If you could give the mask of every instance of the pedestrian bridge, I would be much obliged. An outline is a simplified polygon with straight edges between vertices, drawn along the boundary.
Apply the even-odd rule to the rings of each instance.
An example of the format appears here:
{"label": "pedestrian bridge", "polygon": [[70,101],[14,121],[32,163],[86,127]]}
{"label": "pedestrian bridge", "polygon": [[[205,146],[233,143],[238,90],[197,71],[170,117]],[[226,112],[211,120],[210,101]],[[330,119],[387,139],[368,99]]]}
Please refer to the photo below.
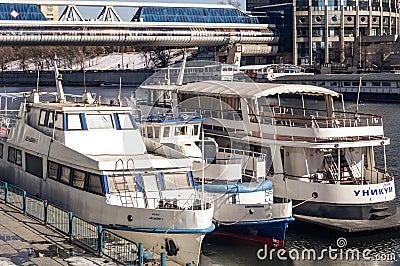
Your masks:
{"label": "pedestrian bridge", "polygon": [[[42,1],[20,0],[15,4],[11,1],[5,0],[0,4],[2,9],[0,13],[0,45],[98,45],[149,46],[182,47],[205,46],[223,47],[240,45],[242,55],[276,55],[279,37],[273,25],[259,23],[257,18],[252,17],[229,5],[193,4],[180,4],[145,2],[77,1]],[[55,20],[28,20],[23,16],[27,9],[21,6],[47,6],[58,7],[61,15]],[[90,8],[98,11],[95,17],[91,17],[83,12]],[[123,19],[123,13],[127,19]]]}

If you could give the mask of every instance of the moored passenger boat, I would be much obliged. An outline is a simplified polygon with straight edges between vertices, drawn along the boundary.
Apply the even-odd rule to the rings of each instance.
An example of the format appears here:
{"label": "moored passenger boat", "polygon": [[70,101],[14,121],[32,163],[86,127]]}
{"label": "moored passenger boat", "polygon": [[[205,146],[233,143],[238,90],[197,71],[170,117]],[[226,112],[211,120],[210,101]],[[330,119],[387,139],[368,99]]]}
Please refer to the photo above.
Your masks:
{"label": "moored passenger boat", "polygon": [[217,143],[212,138],[200,139],[202,123],[205,119],[198,116],[194,113],[159,113],[150,115],[140,123],[143,135],[155,141],[169,146],[190,157],[194,164],[193,173],[194,179],[197,183],[199,191],[205,192],[204,196],[214,203],[214,220],[217,227],[211,234],[221,235],[260,242],[275,247],[284,247],[287,225],[293,221],[292,214],[292,205],[290,199],[283,202],[273,202],[273,191],[272,182],[266,179],[267,168],[270,162],[266,156],[256,152],[218,147]]}
{"label": "moored passenger boat", "polygon": [[[254,150],[271,156],[273,160],[269,173],[274,186],[274,194],[277,199],[291,198],[294,204],[293,213],[334,219],[367,220],[382,219],[396,213],[394,177],[388,173],[386,164],[385,147],[390,141],[384,134],[382,116],[346,111],[343,99],[340,104],[334,106],[333,98],[341,98],[339,93],[318,86],[238,82],[206,81],[174,87],[172,91],[178,95],[171,98],[177,100],[180,111],[196,111],[208,119],[204,122],[207,134],[214,137],[223,146],[233,145],[231,147],[244,145]],[[381,170],[376,164],[375,159],[378,155],[378,148],[381,152],[382,163]],[[162,95],[168,88],[159,91]]]}
{"label": "moored passenger boat", "polygon": [[93,99],[91,94],[84,92],[81,102],[66,102],[60,79],[57,79],[57,99],[53,102],[42,102],[37,91],[32,92],[29,101],[22,103],[19,112],[12,120],[4,119],[0,148],[1,154],[0,164],[1,178],[9,183],[17,185],[33,195],[39,196],[87,220],[116,231],[120,234],[139,243],[143,243],[145,248],[167,253],[168,258],[181,264],[199,264],[200,249],[203,237],[215,227],[212,223],[213,205],[204,202],[195,188],[192,176],[192,162],[181,154],[169,148],[142,137],[132,116],[131,108],[101,104]]}

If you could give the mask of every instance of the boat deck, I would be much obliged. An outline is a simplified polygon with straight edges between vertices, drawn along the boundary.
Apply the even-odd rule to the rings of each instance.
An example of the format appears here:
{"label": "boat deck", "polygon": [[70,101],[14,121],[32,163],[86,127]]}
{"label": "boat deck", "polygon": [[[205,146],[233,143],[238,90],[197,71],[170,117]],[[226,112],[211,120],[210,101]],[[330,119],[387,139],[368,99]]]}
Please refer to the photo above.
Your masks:
{"label": "boat deck", "polygon": [[302,215],[293,215],[295,218],[297,220],[314,224],[330,228],[336,230],[349,233],[356,232],[361,232],[377,230],[392,229],[400,228],[400,206],[398,206],[396,214],[387,218],[379,220],[345,220],[325,218],[318,217],[314,217]]}

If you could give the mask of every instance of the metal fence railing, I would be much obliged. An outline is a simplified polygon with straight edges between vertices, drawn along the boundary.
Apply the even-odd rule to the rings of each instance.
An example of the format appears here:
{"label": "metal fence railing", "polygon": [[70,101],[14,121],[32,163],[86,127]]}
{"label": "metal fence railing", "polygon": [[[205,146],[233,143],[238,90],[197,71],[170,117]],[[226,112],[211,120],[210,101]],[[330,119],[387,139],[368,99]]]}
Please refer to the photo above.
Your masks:
{"label": "metal fence railing", "polygon": [[[17,208],[31,217],[35,218],[50,227],[68,236],[73,240],[78,242],[92,252],[101,256],[104,255],[117,262],[127,265],[144,265],[144,253],[143,244],[129,240],[115,233],[105,229],[100,226],[73,215],[73,213],[58,207],[44,200],[26,193],[23,189],[9,184],[0,180],[0,200]],[[166,254],[162,252],[160,262],[160,266],[166,266]]]}

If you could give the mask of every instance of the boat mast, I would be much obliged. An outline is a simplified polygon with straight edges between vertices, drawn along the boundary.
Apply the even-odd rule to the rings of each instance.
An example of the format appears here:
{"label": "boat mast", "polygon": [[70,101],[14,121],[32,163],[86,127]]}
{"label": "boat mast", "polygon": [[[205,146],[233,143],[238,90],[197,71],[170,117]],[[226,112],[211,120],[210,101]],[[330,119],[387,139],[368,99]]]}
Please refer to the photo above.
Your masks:
{"label": "boat mast", "polygon": [[57,102],[62,103],[63,103],[66,101],[62,85],[61,80],[62,82],[62,76],[59,72],[57,65],[57,59],[56,57],[54,61],[55,73],[56,86],[57,92]]}

